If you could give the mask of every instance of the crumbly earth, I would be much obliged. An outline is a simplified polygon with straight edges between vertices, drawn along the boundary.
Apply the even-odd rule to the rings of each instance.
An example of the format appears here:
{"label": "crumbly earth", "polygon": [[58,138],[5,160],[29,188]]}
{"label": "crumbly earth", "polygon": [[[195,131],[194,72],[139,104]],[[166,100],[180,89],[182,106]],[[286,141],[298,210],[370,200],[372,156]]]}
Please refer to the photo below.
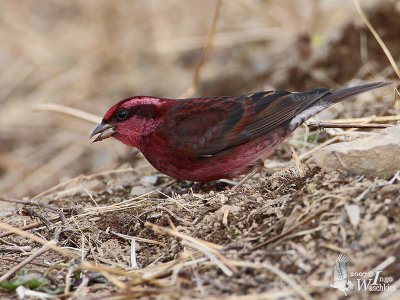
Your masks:
{"label": "crumbly earth", "polygon": [[[160,178],[152,193],[135,198],[130,195],[133,172],[99,176],[80,182],[81,190],[54,193],[41,197],[40,202],[74,210],[65,213],[67,217],[64,226],[54,219],[48,227],[42,226],[32,231],[48,240],[52,238],[55,228],[62,226],[59,245],[75,254],[76,260],[67,259],[51,251],[35,260],[39,265],[27,265],[25,272],[41,273],[50,281],[46,290],[54,290],[65,285],[65,278],[68,268],[78,269],[82,251],[85,260],[116,269],[130,270],[126,276],[119,276],[118,280],[126,284],[126,288],[117,287],[96,272],[82,270],[89,280],[80,297],[89,299],[109,296],[122,297],[141,297],[151,299],[179,299],[220,297],[231,295],[247,295],[247,299],[265,299],[282,297],[301,298],[301,294],[285,281],[286,276],[296,282],[303,292],[317,299],[338,299],[344,295],[328,286],[333,280],[333,271],[338,254],[345,253],[349,258],[349,272],[369,272],[392,256],[397,260],[400,247],[400,183],[397,178],[390,180],[355,177],[338,172],[326,174],[314,167],[304,168],[303,177],[295,167],[287,167],[268,176],[263,173],[248,181],[237,191],[233,193],[227,186],[220,192],[212,191],[196,193],[185,191],[184,183],[174,182],[166,188],[162,186],[170,182],[168,178]],[[201,251],[197,251],[183,239],[156,232],[148,223],[173,229],[177,232],[222,246],[218,253],[224,257],[220,262],[230,267],[230,261],[243,262],[232,268],[232,274],[226,274],[216,262]],[[397,281],[400,277],[399,265],[393,262],[383,270],[383,275]],[[17,227],[23,226],[23,221],[30,223],[34,222],[30,216],[15,215],[7,217],[7,222]],[[6,238],[7,242],[17,245],[30,245],[36,250],[39,246],[15,235]],[[2,273],[24,257],[19,254],[9,254],[7,263],[1,265]],[[58,215],[45,208],[32,208],[49,220]],[[131,238],[136,238],[135,249],[137,269],[132,269]],[[285,273],[284,277],[279,276],[268,269],[269,264]],[[71,285],[72,290],[81,284],[80,278],[73,278]],[[156,269],[161,271],[150,280],[143,279]],[[360,210],[360,220],[352,213],[354,206]],[[360,293],[366,297],[373,297],[373,293]],[[3,293],[3,297],[12,297],[13,293]],[[361,294],[353,292],[353,298],[357,299]]]}

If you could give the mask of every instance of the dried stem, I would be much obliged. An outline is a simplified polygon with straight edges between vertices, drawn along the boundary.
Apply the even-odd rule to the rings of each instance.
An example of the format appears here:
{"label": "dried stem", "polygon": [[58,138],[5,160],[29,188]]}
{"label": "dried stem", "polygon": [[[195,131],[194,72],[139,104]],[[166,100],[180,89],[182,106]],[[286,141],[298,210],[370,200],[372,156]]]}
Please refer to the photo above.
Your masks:
{"label": "dried stem", "polygon": [[217,19],[218,21],[220,9],[222,4],[222,0],[217,0],[215,10],[210,29],[208,33],[207,41],[203,48],[201,55],[196,65],[192,81],[190,86],[179,98],[185,98],[193,96],[197,89],[201,70],[206,61],[208,57],[209,52],[212,46],[213,37],[216,29]]}
{"label": "dried stem", "polygon": [[66,257],[74,259],[76,256],[70,252],[60,247],[53,243],[49,243],[49,242],[33,234],[12,226],[5,223],[0,223],[0,229],[3,229],[19,235],[46,246],[51,249],[57,252]]}
{"label": "dried stem", "polygon": [[[41,222],[35,222],[28,225],[18,228],[19,230],[24,231],[39,227],[43,225],[43,223]],[[2,238],[6,237],[10,235],[17,234],[16,232],[12,231],[8,231],[0,234],[0,238]],[[55,218],[50,218],[50,221],[58,221],[59,219],[59,217],[53,217]]]}
{"label": "dried stem", "polygon": [[363,128],[373,129],[382,128],[393,127],[396,125],[390,124],[382,124],[370,123],[366,124],[358,123],[346,123],[326,122],[321,121],[317,122],[310,122],[306,125],[312,129],[334,128]]}
{"label": "dried stem", "polygon": [[0,201],[12,203],[27,205],[31,205],[34,206],[47,208],[54,211],[58,211],[60,209],[56,207],[55,206],[37,202],[28,200],[26,200],[12,199],[4,197],[0,197]]}
{"label": "dried stem", "polygon": [[45,244],[37,251],[25,259],[17,265],[13,267],[0,277],[0,282],[6,280],[12,276],[18,271],[26,265],[38,257],[42,255],[51,249],[51,247],[49,247],[50,244],[55,245],[58,243],[60,232],[61,234],[61,228],[57,228],[54,235],[53,239],[49,241],[49,242]]}
{"label": "dried stem", "polygon": [[352,118],[342,119],[328,120],[325,122],[340,123],[338,124],[345,123],[360,123],[379,122],[399,121],[400,121],[400,115],[388,116],[373,116],[375,115],[366,117],[358,118]]}
{"label": "dried stem", "polygon": [[92,114],[73,108],[57,104],[49,103],[45,104],[38,104],[33,106],[33,109],[37,111],[49,111],[62,113],[91,123],[97,124],[101,122],[101,117]]}
{"label": "dried stem", "polygon": [[360,5],[358,0],[354,0],[354,3],[358,12],[369,29],[379,44],[387,57],[398,77],[400,78],[400,71],[396,64],[396,63],[393,57],[385,44],[366,16],[363,11]]}

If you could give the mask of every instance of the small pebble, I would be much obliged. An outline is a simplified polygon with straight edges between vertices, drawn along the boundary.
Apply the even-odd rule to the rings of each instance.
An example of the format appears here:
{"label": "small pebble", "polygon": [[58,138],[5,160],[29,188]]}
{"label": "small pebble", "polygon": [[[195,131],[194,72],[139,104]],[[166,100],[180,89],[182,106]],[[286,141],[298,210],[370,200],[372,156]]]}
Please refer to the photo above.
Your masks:
{"label": "small pebble", "polygon": [[158,178],[157,176],[143,176],[140,180],[140,182],[144,185],[153,185],[153,186],[157,184]]}
{"label": "small pebble", "polygon": [[130,195],[135,197],[136,196],[140,196],[144,194],[148,193],[153,190],[153,188],[149,186],[137,186],[133,187],[130,193]]}

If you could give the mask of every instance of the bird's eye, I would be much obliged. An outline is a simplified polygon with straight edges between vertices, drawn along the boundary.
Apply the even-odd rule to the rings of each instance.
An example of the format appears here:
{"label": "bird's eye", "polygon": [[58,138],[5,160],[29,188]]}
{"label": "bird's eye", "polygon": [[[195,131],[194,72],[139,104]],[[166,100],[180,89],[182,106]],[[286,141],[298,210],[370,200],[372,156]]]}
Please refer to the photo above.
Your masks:
{"label": "bird's eye", "polygon": [[129,114],[128,110],[124,109],[120,109],[119,111],[118,109],[116,116],[118,121],[123,121],[127,119],[129,115]]}

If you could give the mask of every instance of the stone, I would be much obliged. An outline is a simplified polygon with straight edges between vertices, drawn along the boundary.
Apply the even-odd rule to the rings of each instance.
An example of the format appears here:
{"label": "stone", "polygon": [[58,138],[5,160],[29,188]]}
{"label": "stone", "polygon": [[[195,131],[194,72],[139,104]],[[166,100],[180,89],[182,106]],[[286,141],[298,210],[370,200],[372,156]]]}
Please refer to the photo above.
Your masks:
{"label": "stone", "polygon": [[338,143],[330,145],[319,150],[315,153],[313,158],[319,167],[326,171],[334,171],[339,169],[357,175],[363,175],[371,177],[377,177],[388,178],[394,175],[400,168],[400,126],[386,128],[378,133],[368,137],[347,142]]}
{"label": "stone", "polygon": [[130,195],[134,197],[144,195],[142,194],[146,194],[152,191],[154,189],[150,186],[136,186],[134,187],[133,187],[130,193]]}
{"label": "stone", "polygon": [[153,185],[153,186],[157,184],[158,178],[159,177],[152,175],[154,176],[143,176],[140,180],[140,182],[144,185]]}

